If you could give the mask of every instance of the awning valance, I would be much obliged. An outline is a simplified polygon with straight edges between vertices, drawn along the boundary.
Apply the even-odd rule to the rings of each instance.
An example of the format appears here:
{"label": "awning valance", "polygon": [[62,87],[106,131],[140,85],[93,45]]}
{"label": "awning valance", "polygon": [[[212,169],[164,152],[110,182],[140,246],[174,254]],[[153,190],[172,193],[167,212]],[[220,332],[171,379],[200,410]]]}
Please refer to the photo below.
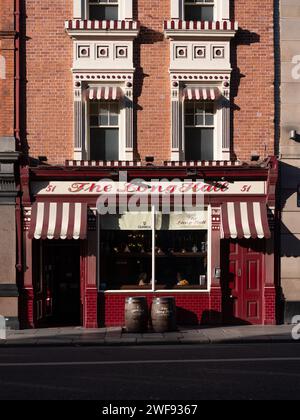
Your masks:
{"label": "awning valance", "polygon": [[227,239],[232,238],[232,239],[251,238],[255,239],[258,238],[270,238],[271,236],[268,222],[267,209],[266,204],[261,202],[227,202],[222,205],[222,221],[223,237]]}
{"label": "awning valance", "polygon": [[123,91],[120,87],[112,86],[98,86],[94,87],[89,87],[86,91],[86,98],[92,100],[102,100],[117,101],[121,99],[124,96]]}
{"label": "awning valance", "polygon": [[87,231],[87,205],[84,203],[73,203],[41,202],[36,202],[32,207],[31,222],[29,232],[29,238],[42,239],[86,239]]}
{"label": "awning valance", "polygon": [[183,96],[185,100],[194,100],[198,101],[203,100],[214,100],[218,99],[221,95],[221,94],[219,89],[215,87],[211,88],[207,87],[191,86],[192,87],[188,87],[184,88],[183,92]]}

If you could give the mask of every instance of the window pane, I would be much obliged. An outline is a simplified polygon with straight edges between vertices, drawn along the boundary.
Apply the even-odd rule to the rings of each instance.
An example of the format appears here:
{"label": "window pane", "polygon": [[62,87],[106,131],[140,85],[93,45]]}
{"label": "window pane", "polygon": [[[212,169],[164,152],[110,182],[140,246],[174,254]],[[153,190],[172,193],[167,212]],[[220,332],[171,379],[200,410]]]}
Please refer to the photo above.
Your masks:
{"label": "window pane", "polygon": [[200,114],[204,112],[205,106],[205,102],[201,101],[197,101],[195,105],[196,110],[194,111],[198,114]]}
{"label": "window pane", "polygon": [[108,115],[109,109],[109,104],[106,102],[100,102],[99,107],[99,113],[104,115]]}
{"label": "window pane", "polygon": [[213,126],[214,124],[214,116],[211,114],[206,114],[205,119],[205,125],[209,126]]}
{"label": "window pane", "polygon": [[157,231],[157,240],[156,244],[163,257],[156,259],[156,274],[157,286],[164,285],[166,289],[176,289],[193,287],[194,288],[202,286],[204,289],[206,286],[207,272],[207,255],[205,250],[207,249],[207,231],[203,230],[191,231],[187,230],[179,231]]}
{"label": "window pane", "polygon": [[100,114],[99,119],[99,125],[102,126],[108,126],[109,124],[109,122],[108,115]]}
{"label": "window pane", "polygon": [[197,126],[201,126],[204,125],[204,114],[197,114],[195,120],[196,118],[196,124]]}
{"label": "window pane", "polygon": [[118,20],[118,7],[113,5],[108,6],[104,5],[90,5],[89,14],[90,21],[91,20]]}
{"label": "window pane", "polygon": [[190,101],[189,101],[185,103],[185,113],[188,114],[193,114],[194,112],[194,102]]}
{"label": "window pane", "polygon": [[118,126],[119,122],[119,103],[117,102],[113,102],[111,103],[110,104],[110,114],[109,125],[112,126]]}
{"label": "window pane", "polygon": [[119,120],[118,115],[112,115],[111,113],[110,118],[109,125],[112,126],[118,126],[119,122]]}
{"label": "window pane", "polygon": [[118,102],[114,102],[110,103],[110,110],[111,114],[118,115],[119,111],[119,106]]}
{"label": "window pane", "polygon": [[194,116],[192,115],[186,115],[185,120],[185,125],[188,126],[194,126]]}
{"label": "window pane", "polygon": [[185,8],[185,20],[190,20],[194,21],[194,20],[198,21],[205,20],[212,21],[213,19],[213,13],[214,7],[212,6],[190,5],[186,5]]}
{"label": "window pane", "polygon": [[202,20],[205,21],[213,21],[214,16],[213,15],[213,7],[209,6],[205,6],[203,7],[202,8]]}
{"label": "window pane", "polygon": [[185,160],[213,160],[213,135],[214,131],[213,129],[193,128],[185,128]]}
{"label": "window pane", "polygon": [[151,231],[119,231],[101,230],[100,241],[101,239],[100,250],[100,287],[104,290],[132,290],[140,288],[146,290],[151,288],[152,269],[151,262],[151,256],[152,244]]}
{"label": "window pane", "polygon": [[214,103],[212,101],[209,101],[205,102],[205,109],[206,113],[213,114],[214,114]]}
{"label": "window pane", "polygon": [[119,160],[119,129],[106,129],[100,128],[96,129],[92,128],[90,131],[90,160]]}
{"label": "window pane", "polygon": [[98,115],[98,102],[92,101],[90,101],[90,114],[93,115]]}
{"label": "window pane", "polygon": [[98,116],[91,116],[90,119],[90,126],[97,126],[99,125]]}
{"label": "window pane", "polygon": [[202,160],[213,160],[214,156],[213,138],[214,130],[212,129],[201,129],[201,152]]}

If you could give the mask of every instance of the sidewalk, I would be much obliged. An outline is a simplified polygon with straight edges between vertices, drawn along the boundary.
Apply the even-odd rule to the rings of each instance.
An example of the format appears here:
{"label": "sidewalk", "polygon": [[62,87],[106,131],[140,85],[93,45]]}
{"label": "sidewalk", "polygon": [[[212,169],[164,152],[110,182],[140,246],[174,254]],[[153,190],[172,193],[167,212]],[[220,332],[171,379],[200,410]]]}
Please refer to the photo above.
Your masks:
{"label": "sidewalk", "polygon": [[281,326],[243,326],[221,327],[182,327],[176,332],[161,334],[154,333],[138,334],[129,334],[123,331],[121,327],[90,329],[88,330],[81,327],[58,328],[27,330],[17,331],[11,330],[7,331],[7,340],[0,340],[0,347],[31,346],[117,346],[139,345],[190,344],[245,343],[281,343],[296,342],[291,336],[293,326],[285,325]]}

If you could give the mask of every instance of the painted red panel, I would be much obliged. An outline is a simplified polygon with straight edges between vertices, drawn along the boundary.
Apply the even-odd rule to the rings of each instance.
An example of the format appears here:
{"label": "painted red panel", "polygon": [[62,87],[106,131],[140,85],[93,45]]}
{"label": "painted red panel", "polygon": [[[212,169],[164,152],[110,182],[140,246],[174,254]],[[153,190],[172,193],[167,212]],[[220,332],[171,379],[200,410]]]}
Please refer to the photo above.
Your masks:
{"label": "painted red panel", "polygon": [[249,319],[258,318],[259,314],[258,306],[258,302],[256,301],[251,301],[253,302],[248,301],[247,304],[247,316]]}
{"label": "painted red panel", "polygon": [[256,260],[248,260],[247,263],[247,290],[250,291],[258,291],[259,289],[259,277],[258,279],[259,273],[259,269],[258,264],[260,263]]}

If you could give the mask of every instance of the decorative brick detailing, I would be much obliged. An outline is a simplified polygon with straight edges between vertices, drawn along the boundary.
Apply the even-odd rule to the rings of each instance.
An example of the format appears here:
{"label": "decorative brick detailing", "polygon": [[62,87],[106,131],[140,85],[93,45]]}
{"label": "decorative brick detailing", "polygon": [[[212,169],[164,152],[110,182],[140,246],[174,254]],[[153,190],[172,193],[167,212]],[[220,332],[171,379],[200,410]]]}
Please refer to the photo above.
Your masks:
{"label": "decorative brick detailing", "polygon": [[71,167],[115,167],[119,168],[126,167],[138,167],[142,166],[142,162],[136,161],[104,161],[76,160],[67,160],[66,162],[66,166]]}
{"label": "decorative brick detailing", "polygon": [[212,230],[215,231],[220,231],[221,223],[221,210],[220,208],[218,209],[213,208],[212,211]]}
{"label": "decorative brick detailing", "polygon": [[85,310],[83,323],[85,328],[97,328],[98,326],[97,313],[97,308],[98,292],[96,288],[87,288],[85,291]]}
{"label": "decorative brick detailing", "polygon": [[[218,288],[213,288],[211,293],[175,294],[177,310],[177,320],[179,325],[218,324],[220,323],[222,318],[221,295],[221,290]],[[108,294],[100,294],[99,299],[99,324],[107,326],[117,326],[124,325],[124,316],[125,300],[127,296],[139,296],[142,294],[132,293],[125,294],[115,293],[110,293]],[[152,299],[157,296],[170,296],[170,293],[161,293],[157,294],[146,294],[149,310],[150,314]]]}
{"label": "decorative brick detailing", "polygon": [[22,329],[29,328],[34,328],[35,326],[34,303],[34,293],[33,288],[25,288],[27,289],[22,289],[19,300],[19,308],[20,326]]}
{"label": "decorative brick detailing", "polygon": [[210,303],[209,320],[209,324],[218,324],[222,323],[222,292],[220,287],[212,287],[210,294]]}
{"label": "decorative brick detailing", "polygon": [[173,20],[168,21],[164,21],[164,30],[179,30],[204,31],[208,30],[219,31],[238,31],[238,22],[232,21],[191,21]]}
{"label": "decorative brick detailing", "polygon": [[265,303],[264,308],[265,306],[265,315],[264,324],[269,325],[276,325],[276,288],[274,287],[266,287],[264,291],[264,295]]}
{"label": "decorative brick detailing", "polygon": [[242,162],[238,161],[176,161],[166,161],[163,165],[170,167],[185,167],[185,166],[189,167],[193,166],[200,167],[233,167],[242,166],[243,164]]}
{"label": "decorative brick detailing", "polygon": [[124,20],[120,21],[110,20],[69,20],[65,22],[65,28],[69,30],[89,30],[87,29],[96,30],[138,30],[140,27],[140,23],[137,21]]}

